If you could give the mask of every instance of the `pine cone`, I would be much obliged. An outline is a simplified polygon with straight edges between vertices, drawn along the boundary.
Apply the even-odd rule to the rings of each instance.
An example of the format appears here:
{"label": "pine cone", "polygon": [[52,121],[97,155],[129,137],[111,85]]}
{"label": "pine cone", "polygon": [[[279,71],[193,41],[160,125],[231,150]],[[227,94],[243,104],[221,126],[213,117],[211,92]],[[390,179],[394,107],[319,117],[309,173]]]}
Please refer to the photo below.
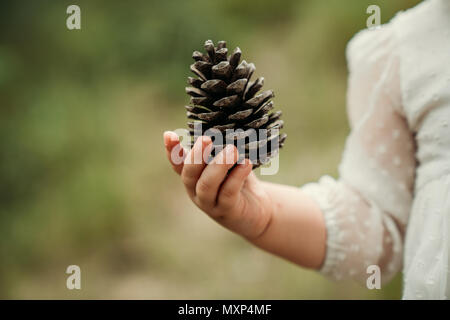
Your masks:
{"label": "pine cone", "polygon": [[190,70],[198,77],[188,77],[188,82],[191,86],[186,88],[186,93],[191,96],[191,105],[186,106],[188,119],[193,120],[188,122],[189,131],[191,136],[191,146],[194,141],[194,131],[201,122],[201,130],[195,132],[196,136],[202,135],[209,129],[219,130],[224,138],[212,140],[215,146],[223,146],[230,141],[239,148],[238,141],[245,151],[240,150],[241,160],[245,157],[252,161],[254,169],[267,162],[278,153],[286,138],[286,134],[279,135],[279,131],[283,126],[283,120],[280,119],[281,111],[271,112],[274,103],[270,100],[274,97],[273,91],[269,90],[259,93],[264,83],[264,78],[260,77],[254,81],[250,80],[255,70],[255,65],[244,60],[240,63],[241,55],[241,50],[237,47],[229,56],[225,41],[219,41],[216,48],[211,40],[207,40],[204,45],[206,54],[194,50],[192,57],[196,62],[190,66]]}

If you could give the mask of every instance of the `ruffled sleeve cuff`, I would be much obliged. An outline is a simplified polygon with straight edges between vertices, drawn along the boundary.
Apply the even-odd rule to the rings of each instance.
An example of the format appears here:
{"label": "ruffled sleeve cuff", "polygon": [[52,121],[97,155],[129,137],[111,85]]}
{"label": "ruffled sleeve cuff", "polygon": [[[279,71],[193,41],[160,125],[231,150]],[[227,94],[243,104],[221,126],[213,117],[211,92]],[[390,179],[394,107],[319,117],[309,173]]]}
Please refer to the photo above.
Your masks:
{"label": "ruffled sleeve cuff", "polygon": [[342,240],[345,230],[341,230],[340,216],[339,213],[345,210],[345,206],[344,201],[342,201],[341,191],[336,181],[329,176],[323,176],[318,183],[309,183],[303,186],[301,190],[315,200],[319,206],[324,217],[327,235],[326,246],[326,254],[325,259],[319,271],[321,273],[336,280],[340,280],[343,276],[338,267],[341,261],[343,261],[347,255],[345,246]]}

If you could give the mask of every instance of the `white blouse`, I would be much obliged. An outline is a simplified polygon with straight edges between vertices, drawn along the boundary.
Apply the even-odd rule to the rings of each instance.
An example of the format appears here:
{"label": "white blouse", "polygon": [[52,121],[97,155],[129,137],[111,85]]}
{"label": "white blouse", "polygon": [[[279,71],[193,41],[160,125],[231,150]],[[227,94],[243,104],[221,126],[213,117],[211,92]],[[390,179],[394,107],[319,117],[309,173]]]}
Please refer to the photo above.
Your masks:
{"label": "white blouse", "polygon": [[445,299],[450,297],[450,277],[449,273],[450,227],[450,0],[426,0],[417,6],[399,14],[388,23],[375,30],[362,30],[350,41],[347,48],[347,58],[349,67],[348,102],[348,113],[351,129],[339,169],[340,178],[336,180],[328,176],[322,177],[319,182],[305,185],[301,188],[317,201],[325,217],[327,232],[327,254],[320,272],[337,280],[351,278],[359,281],[365,285],[368,277],[367,267],[371,265],[380,266],[382,283],[389,281],[403,265],[405,299]]}

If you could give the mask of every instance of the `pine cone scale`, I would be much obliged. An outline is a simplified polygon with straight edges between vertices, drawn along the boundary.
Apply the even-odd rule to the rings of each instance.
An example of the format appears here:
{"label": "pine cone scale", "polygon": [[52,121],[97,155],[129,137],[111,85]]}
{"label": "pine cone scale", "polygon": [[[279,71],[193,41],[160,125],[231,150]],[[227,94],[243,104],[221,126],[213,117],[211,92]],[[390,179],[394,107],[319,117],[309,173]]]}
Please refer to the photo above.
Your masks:
{"label": "pine cone scale", "polygon": [[[211,40],[207,40],[204,45],[205,53],[194,51],[192,57],[195,61],[189,68],[198,77],[188,77],[188,84],[191,86],[186,88],[186,93],[191,96],[191,105],[186,107],[187,118],[191,120],[188,124],[189,131],[192,137],[197,129],[197,124],[202,124],[200,134],[204,134],[208,130],[217,130],[224,133],[222,141],[214,140],[214,144],[223,146],[227,143],[245,146],[241,157],[251,158],[254,169],[265,163],[278,153],[280,148],[284,145],[286,134],[279,134],[279,130],[283,128],[284,122],[280,118],[282,114],[281,111],[271,112],[274,107],[272,99],[275,95],[271,89],[259,93],[264,84],[264,77],[259,77],[254,82],[250,80],[256,68],[254,64],[241,59],[242,53],[238,46],[229,56],[225,41],[219,41],[216,48]],[[256,151],[257,158],[253,159]],[[265,129],[265,132],[259,130]]]}

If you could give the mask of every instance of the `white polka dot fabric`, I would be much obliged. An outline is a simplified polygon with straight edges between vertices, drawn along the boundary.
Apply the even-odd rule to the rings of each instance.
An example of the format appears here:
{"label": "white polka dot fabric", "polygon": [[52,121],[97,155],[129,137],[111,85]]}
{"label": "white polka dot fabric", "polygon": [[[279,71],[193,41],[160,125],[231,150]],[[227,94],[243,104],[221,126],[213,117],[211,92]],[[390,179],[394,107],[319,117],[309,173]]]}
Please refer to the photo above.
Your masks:
{"label": "white polka dot fabric", "polygon": [[322,177],[319,182],[305,185],[301,189],[317,201],[324,215],[327,229],[327,253],[321,272],[337,280],[352,278],[365,284],[368,276],[366,270],[369,265],[378,265],[382,273],[382,282],[387,282],[404,266],[404,299],[447,299],[450,295],[449,257],[450,211],[450,0],[428,0],[409,10],[400,13],[389,23],[377,29],[360,31],[349,43],[347,49],[349,76],[347,107],[351,128],[339,170],[340,178],[336,180],[328,176]]}

